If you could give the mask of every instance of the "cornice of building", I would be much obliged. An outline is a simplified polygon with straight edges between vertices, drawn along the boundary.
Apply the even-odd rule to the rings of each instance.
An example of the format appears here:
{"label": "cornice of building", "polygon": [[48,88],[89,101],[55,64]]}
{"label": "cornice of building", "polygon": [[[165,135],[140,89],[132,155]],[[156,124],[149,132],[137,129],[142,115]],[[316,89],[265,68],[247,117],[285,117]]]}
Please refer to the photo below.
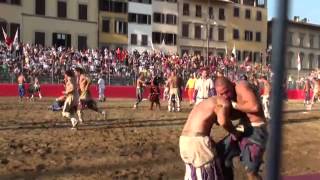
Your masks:
{"label": "cornice of building", "polygon": [[66,18],[62,18],[47,16],[37,15],[25,13],[20,14],[23,16],[32,17],[38,18],[49,19],[60,21],[67,21],[76,22],[83,23],[96,24],[99,22],[95,21],[87,21],[74,19]]}
{"label": "cornice of building", "polygon": [[[289,27],[298,27],[302,28],[315,30],[320,31],[320,25],[307,22],[296,21],[290,20],[288,22]],[[272,25],[274,21],[274,19],[268,21],[268,26],[272,27]]]}

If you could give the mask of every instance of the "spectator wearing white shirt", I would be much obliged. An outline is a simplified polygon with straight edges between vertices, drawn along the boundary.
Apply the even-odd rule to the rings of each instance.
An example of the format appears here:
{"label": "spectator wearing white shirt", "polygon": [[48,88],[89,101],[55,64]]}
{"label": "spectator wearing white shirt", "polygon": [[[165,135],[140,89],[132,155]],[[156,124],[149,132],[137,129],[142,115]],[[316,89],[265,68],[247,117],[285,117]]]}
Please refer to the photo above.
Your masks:
{"label": "spectator wearing white shirt", "polygon": [[105,81],[102,76],[101,74],[98,81],[99,95],[99,101],[104,102],[105,100],[105,94],[104,96],[105,90]]}
{"label": "spectator wearing white shirt", "polygon": [[208,71],[207,69],[203,69],[200,78],[196,80],[195,89],[196,98],[195,105],[196,105],[203,101],[204,99],[208,99],[209,97],[213,95],[213,81],[208,76]]}

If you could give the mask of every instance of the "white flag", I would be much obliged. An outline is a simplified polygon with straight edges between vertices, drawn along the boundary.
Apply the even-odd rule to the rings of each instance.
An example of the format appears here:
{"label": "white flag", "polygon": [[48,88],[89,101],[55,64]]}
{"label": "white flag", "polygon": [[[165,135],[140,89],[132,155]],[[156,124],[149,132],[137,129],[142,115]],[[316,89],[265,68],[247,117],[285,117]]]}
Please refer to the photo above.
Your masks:
{"label": "white flag", "polygon": [[297,68],[299,72],[301,69],[301,64],[300,53],[298,53],[297,64]]}
{"label": "white flag", "polygon": [[18,30],[17,28],[14,38],[13,45],[17,45],[18,43]]}
{"label": "white flag", "polygon": [[225,56],[229,55],[228,54],[227,44],[226,46],[225,44]]}
{"label": "white flag", "polygon": [[236,52],[235,43],[232,50],[232,53],[234,56],[235,59],[237,55],[236,56]]}
{"label": "white flag", "polygon": [[165,40],[163,38],[161,45],[162,48],[164,48],[165,44]]}
{"label": "white flag", "polygon": [[7,35],[2,26],[3,37],[4,35],[4,40],[8,39],[7,38]]}
{"label": "white flag", "polygon": [[153,51],[155,50],[154,47],[152,40],[150,40],[151,47]]}

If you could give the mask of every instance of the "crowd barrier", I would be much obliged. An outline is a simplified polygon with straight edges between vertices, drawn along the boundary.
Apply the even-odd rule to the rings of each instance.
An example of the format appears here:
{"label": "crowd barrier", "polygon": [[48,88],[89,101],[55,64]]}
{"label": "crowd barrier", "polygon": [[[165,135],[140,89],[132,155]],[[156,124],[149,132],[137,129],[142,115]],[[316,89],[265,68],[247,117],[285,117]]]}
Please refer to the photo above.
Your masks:
{"label": "crowd barrier", "polygon": [[[135,98],[136,94],[136,92],[135,87],[131,86],[107,86],[105,92],[106,97],[109,98]],[[42,96],[47,97],[57,97],[61,95],[64,89],[63,85],[55,84],[42,84],[41,87],[41,92]],[[0,84],[0,96],[4,97],[17,96],[18,96],[18,91],[17,84]],[[299,100],[304,99],[304,92],[301,90],[287,90],[287,94],[286,95],[288,99],[292,99]],[[98,96],[98,90],[97,86],[93,85],[92,85],[90,89],[92,93],[92,94],[96,99]],[[149,92],[149,88],[145,88],[144,95],[145,99],[148,96]],[[183,97],[187,99],[187,93],[183,93]],[[26,90],[27,92],[28,86],[29,85],[25,85]],[[163,92],[163,89],[160,90]]]}

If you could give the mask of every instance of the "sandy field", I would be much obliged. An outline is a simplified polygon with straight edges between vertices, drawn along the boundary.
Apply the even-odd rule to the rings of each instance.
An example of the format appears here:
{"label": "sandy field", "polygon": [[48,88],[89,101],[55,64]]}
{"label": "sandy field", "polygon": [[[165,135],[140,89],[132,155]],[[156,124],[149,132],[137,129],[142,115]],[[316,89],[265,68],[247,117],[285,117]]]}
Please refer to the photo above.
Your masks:
{"label": "sandy field", "polygon": [[[99,104],[100,107],[107,110],[108,116],[105,121],[101,115],[89,110],[85,110],[85,121],[76,132],[70,129],[70,122],[62,118],[60,112],[52,112],[47,109],[53,100],[49,99],[33,102],[18,102],[16,98],[0,98],[0,179],[119,179],[154,180],[183,179],[184,167],[179,155],[178,140],[181,130],[190,109],[184,101],[183,111],[178,113],[168,113],[163,102],[161,111],[149,111],[149,101],[144,101],[139,109],[131,110],[134,100],[122,99],[111,99]],[[286,107],[284,111],[284,122],[283,159],[281,171],[283,175],[300,175],[320,172],[320,118],[319,105],[313,112],[303,113],[303,103],[295,101],[296,102],[286,102]],[[214,140],[219,140],[227,134],[219,127],[213,127]],[[237,165],[237,179],[245,179],[241,167]]]}

